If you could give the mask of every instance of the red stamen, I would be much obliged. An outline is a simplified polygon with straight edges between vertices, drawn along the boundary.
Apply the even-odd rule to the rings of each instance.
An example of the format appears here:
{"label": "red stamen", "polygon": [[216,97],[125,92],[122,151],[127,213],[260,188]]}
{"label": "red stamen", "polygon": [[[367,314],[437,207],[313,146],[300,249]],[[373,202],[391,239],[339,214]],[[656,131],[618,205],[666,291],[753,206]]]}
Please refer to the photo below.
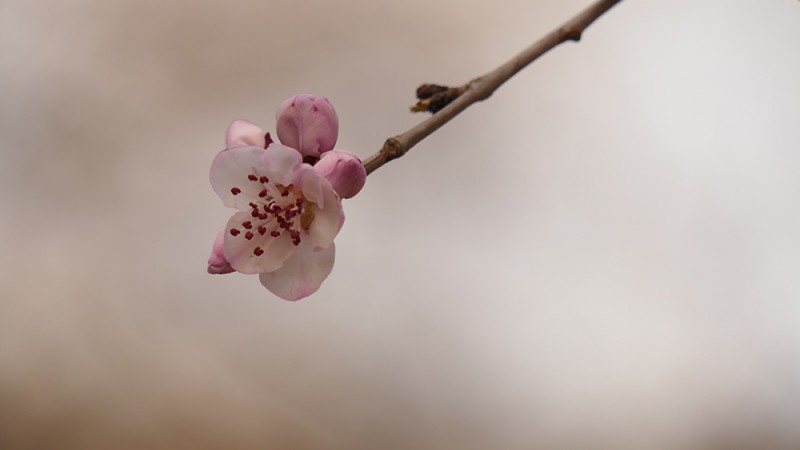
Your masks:
{"label": "red stamen", "polygon": [[249,221],[244,221],[246,222],[242,222],[242,226],[247,229],[251,229],[252,227],[252,223]]}
{"label": "red stamen", "polygon": [[253,252],[256,256],[260,256],[265,252],[260,247],[256,247]]}
{"label": "red stamen", "polygon": [[260,191],[258,195],[260,196],[258,197],[262,197],[262,198],[267,196],[267,192],[266,189],[264,189]]}
{"label": "red stamen", "polygon": [[241,232],[238,229],[234,228],[233,227],[230,231],[230,233],[232,236],[236,236]]}
{"label": "red stamen", "polygon": [[250,240],[252,239],[254,235],[251,231],[247,231],[245,234],[245,238],[248,240]]}
{"label": "red stamen", "polygon": [[269,179],[265,176],[261,176],[259,180],[262,183],[268,183],[269,181]]}
{"label": "red stamen", "polygon": [[278,232],[280,231],[274,230],[270,232],[270,235],[273,237],[277,237],[282,233]]}
{"label": "red stamen", "polygon": [[231,193],[234,195],[239,195],[237,194],[241,193],[241,189],[237,188],[239,187],[234,187],[231,189]]}
{"label": "red stamen", "polygon": [[252,181],[257,181],[258,179],[259,178],[255,175],[252,174],[248,175],[248,179]]}
{"label": "red stamen", "polygon": [[264,235],[266,232],[266,228],[263,226],[259,226],[258,229],[258,231],[260,235]]}

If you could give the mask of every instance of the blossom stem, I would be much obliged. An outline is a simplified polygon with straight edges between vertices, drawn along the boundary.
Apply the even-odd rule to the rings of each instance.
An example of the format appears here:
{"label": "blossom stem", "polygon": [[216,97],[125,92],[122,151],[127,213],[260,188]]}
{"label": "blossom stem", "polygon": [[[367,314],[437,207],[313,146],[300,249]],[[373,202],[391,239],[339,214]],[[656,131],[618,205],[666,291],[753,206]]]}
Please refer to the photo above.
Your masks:
{"label": "blossom stem", "polygon": [[390,161],[401,157],[418,143],[441,127],[474,103],[487,99],[498,87],[535,60],[557,46],[568,41],[579,41],[584,30],[603,14],[622,0],[598,0],[558,28],[552,31],[497,68],[486,74],[472,80],[463,86],[463,93],[451,103],[427,119],[402,134],[387,139],[382,148],[363,162],[367,175]]}

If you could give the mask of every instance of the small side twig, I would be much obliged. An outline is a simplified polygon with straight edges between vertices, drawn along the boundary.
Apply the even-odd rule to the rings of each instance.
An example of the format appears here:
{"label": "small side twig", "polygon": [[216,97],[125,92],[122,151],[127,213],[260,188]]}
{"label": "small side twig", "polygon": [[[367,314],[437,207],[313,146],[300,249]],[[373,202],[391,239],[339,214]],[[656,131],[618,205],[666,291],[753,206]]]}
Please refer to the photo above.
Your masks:
{"label": "small side twig", "polygon": [[[529,64],[550,50],[567,41],[579,41],[586,28],[622,0],[599,0],[555,30],[546,35],[506,62],[490,72],[456,88],[448,88],[443,86],[427,85],[420,86],[436,86],[430,91],[423,90],[423,96],[417,95],[422,101],[414,107],[435,113],[431,116],[402,134],[387,139],[382,148],[363,162],[368,175],[388,162],[401,157],[415,145],[441,127],[474,103],[484,100],[492,95],[496,89]],[[440,105],[433,100],[438,96],[449,91],[451,95],[440,109],[434,109],[429,106],[432,102],[435,108]]]}

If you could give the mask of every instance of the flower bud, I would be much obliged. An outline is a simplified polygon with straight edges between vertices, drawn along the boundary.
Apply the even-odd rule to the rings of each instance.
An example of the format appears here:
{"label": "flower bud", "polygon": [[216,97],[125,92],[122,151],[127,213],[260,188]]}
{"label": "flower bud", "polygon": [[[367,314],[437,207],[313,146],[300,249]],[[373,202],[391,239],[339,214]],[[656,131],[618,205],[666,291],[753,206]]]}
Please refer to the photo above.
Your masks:
{"label": "flower bud", "polygon": [[297,94],[283,102],[276,113],[276,129],[278,137],[282,144],[296,149],[304,156],[318,158],[324,153],[333,149],[338,137],[338,117],[332,105],[326,98],[304,94]]}
{"label": "flower bud", "polygon": [[334,189],[341,198],[351,198],[360,192],[366,181],[366,171],[359,158],[355,155],[346,151],[335,150],[324,153],[320,161],[314,165],[314,170],[328,180]]}
{"label": "flower bud", "polygon": [[235,272],[225,257],[223,251],[224,231],[220,231],[212,247],[212,251],[208,261],[208,274],[225,274]]}

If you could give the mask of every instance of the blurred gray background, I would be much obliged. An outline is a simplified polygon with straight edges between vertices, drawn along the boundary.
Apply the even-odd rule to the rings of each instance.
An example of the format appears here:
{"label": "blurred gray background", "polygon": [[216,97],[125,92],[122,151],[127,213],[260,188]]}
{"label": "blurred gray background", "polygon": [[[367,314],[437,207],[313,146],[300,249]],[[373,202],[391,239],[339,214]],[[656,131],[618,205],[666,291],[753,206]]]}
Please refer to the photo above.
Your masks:
{"label": "blurred gray background", "polygon": [[581,43],[559,47],[405,155],[374,173],[360,196],[345,202],[347,221],[337,240],[337,266],[317,294],[296,304],[271,296],[252,275],[207,276],[206,259],[217,232],[230,216],[208,184],[208,171],[230,121],[242,117],[274,131],[274,109],[297,91],[327,96],[337,108],[341,124],[338,147],[367,158],[387,139],[423,119],[407,111],[421,82],[458,84],[486,72],[588,5],[589,1],[263,1],[3,0],[0,7],[0,449],[422,448],[429,449],[800,449],[800,155],[800,4],[795,0],[624,1],[591,27]]}

